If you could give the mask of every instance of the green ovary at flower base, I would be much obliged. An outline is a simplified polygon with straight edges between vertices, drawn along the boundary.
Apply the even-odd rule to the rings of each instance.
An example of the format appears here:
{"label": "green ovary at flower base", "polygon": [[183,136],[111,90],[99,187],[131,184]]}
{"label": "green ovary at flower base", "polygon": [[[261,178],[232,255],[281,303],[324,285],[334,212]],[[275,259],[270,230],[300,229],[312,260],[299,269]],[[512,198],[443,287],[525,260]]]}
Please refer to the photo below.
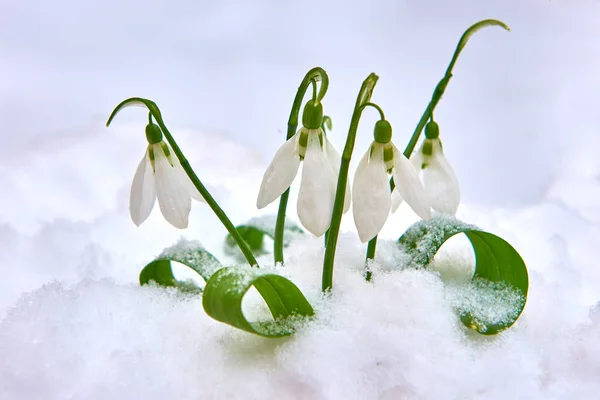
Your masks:
{"label": "green ovary at flower base", "polygon": [[415,169],[408,159],[396,147],[391,140],[392,128],[388,121],[382,119],[376,123],[374,135],[375,139],[361,160],[356,170],[353,185],[353,215],[360,239],[363,243],[369,241],[379,233],[386,221],[390,210],[392,201],[388,179],[388,173],[392,174],[396,185],[395,189],[421,218],[426,219],[431,218],[430,208],[426,193]]}
{"label": "green ovary at flower base", "polygon": [[[296,177],[301,161],[304,162],[297,204],[297,210],[300,221],[305,228],[318,237],[323,235],[330,225],[341,158],[339,154],[328,140],[321,127],[323,115],[322,104],[310,99],[305,106],[302,121],[303,126],[289,139],[280,147],[266,171],[263,178],[257,200],[257,207],[261,209],[274,201],[288,189]],[[346,185],[347,194],[344,206],[344,212],[348,211],[350,204],[350,187]]]}
{"label": "green ovary at flower base", "polygon": [[[440,213],[450,215],[455,215],[460,202],[460,190],[457,178],[451,166],[447,160],[444,154],[441,141],[439,137],[439,125],[434,121],[430,121],[425,128],[425,138],[419,148],[410,159],[412,163],[421,174],[428,200],[433,210]],[[392,210],[395,211],[402,202],[402,198],[398,193],[392,194]]]}
{"label": "green ovary at flower base", "polygon": [[137,226],[141,225],[147,218],[151,212],[157,199],[162,213],[166,220],[176,228],[183,229],[188,228],[188,220],[191,209],[191,199],[204,202],[205,201],[184,171],[178,159],[173,153],[168,144],[162,140],[162,132],[157,125],[151,123],[146,126],[146,135],[149,143],[144,156],[140,162],[135,173],[130,192],[130,214],[133,221]]}

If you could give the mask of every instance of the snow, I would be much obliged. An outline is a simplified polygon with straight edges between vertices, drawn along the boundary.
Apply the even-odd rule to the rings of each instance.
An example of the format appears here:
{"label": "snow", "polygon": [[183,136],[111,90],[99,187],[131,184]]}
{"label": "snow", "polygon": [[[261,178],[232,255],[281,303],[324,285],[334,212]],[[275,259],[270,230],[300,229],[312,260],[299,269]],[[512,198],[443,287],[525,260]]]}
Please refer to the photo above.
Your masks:
{"label": "snow", "polygon": [[464,285],[450,285],[448,288],[448,300],[461,316],[467,314],[471,317],[471,323],[476,324],[479,332],[486,332],[486,326],[493,325],[508,324],[516,318],[525,303],[525,298],[519,291],[507,285],[500,282],[491,282],[487,280],[479,279],[475,279],[472,284]]}
{"label": "snow", "polygon": [[[63,275],[20,296],[18,300],[3,303],[7,312],[0,323],[0,384],[2,399],[114,399],[281,398],[525,398],[563,398],[571,392],[578,398],[593,398],[600,388],[596,377],[600,371],[599,310],[576,299],[581,287],[598,285],[598,281],[585,282],[569,274],[570,260],[552,241],[534,249],[538,257],[527,257],[531,275],[531,288],[526,311],[514,327],[496,337],[484,337],[464,329],[454,310],[469,292],[447,283],[433,270],[397,269],[404,256],[391,240],[380,241],[379,258],[372,266],[374,283],[366,283],[362,276],[364,250],[354,232],[341,235],[336,265],[334,293],[325,299],[320,296],[320,271],[322,255],[322,239],[309,237],[295,241],[287,250],[285,267],[267,266],[268,255],[260,258],[267,271],[280,273],[298,284],[315,308],[317,318],[301,326],[297,334],[288,339],[263,339],[214,321],[204,314],[200,298],[150,286],[138,287],[135,281],[118,282],[119,266],[125,266],[127,258],[116,254],[93,269],[82,269],[93,277],[86,278],[76,261],[63,263]],[[23,266],[11,285],[30,285],[24,272],[40,266],[33,261]],[[73,238],[66,229],[54,229],[50,246]],[[81,260],[87,252],[73,248],[63,259]],[[135,231],[125,239],[136,248],[143,242]],[[94,277],[91,270],[113,271],[115,278]],[[250,304],[248,315],[251,320],[264,314]],[[555,267],[568,270],[548,271],[545,259],[555,259]],[[3,263],[5,277],[14,270]],[[446,268],[460,261],[445,259]],[[517,213],[510,223],[525,219]],[[557,217],[548,211],[539,218]],[[250,303],[257,299],[248,294]]]}
{"label": "snow", "polygon": [[196,240],[192,241],[181,238],[177,243],[163,250],[157,258],[158,259],[162,259],[171,260],[186,265],[199,273],[202,278],[207,278],[223,266],[207,251],[206,251],[200,242]]}
{"label": "snow", "polygon": [[[429,2],[358,1],[352,5],[335,1],[289,4],[272,0],[201,3],[119,2],[108,0],[98,5],[61,0],[50,3],[9,1],[1,7],[6,18],[0,26],[1,60],[0,120],[3,124],[0,151],[0,277],[0,400],[261,399],[598,399],[600,392],[600,274],[597,246],[600,233],[600,174],[597,105],[600,86],[597,18],[600,2],[464,2],[462,6]],[[374,97],[394,124],[394,142],[406,141],[444,70],[460,34],[471,22],[488,17],[503,19],[512,29],[511,34],[490,28],[475,35],[456,65],[454,76],[436,112],[446,154],[460,181],[463,200],[456,217],[501,237],[515,247],[528,265],[530,284],[525,311],[513,327],[495,336],[483,336],[464,327],[457,316],[462,308],[496,320],[508,316],[520,299],[508,296],[492,316],[482,302],[497,301],[485,287],[466,285],[474,258],[465,239],[452,238],[442,248],[429,269],[402,268],[408,261],[394,241],[418,218],[404,205],[390,216],[380,236],[371,284],[363,280],[365,246],[358,240],[350,212],[343,219],[331,296],[320,295],[323,239],[301,234],[285,249],[285,266],[273,266],[270,253],[258,258],[265,273],[276,272],[295,282],[315,308],[316,316],[289,338],[267,339],[238,330],[207,317],[198,296],[136,283],[141,269],[171,245],[180,250],[201,244],[227,267],[240,264],[223,249],[226,232],[206,204],[194,203],[187,231],[168,226],[156,208],[139,229],[131,222],[128,209],[129,185],[145,146],[143,110],[125,110],[108,130],[103,126],[112,107],[128,96],[148,96],[161,107],[164,119],[200,178],[237,226],[253,218],[268,224],[277,209],[277,202],[258,212],[254,204],[263,172],[284,138],[289,107],[300,79],[309,68],[322,64],[332,80],[324,104],[335,128],[327,136],[340,152],[360,82],[373,70],[381,76]],[[371,140],[372,115],[365,113],[356,143],[350,174]],[[265,308],[251,289],[243,307],[251,321],[263,320]],[[287,216],[296,221],[297,184],[292,186]],[[194,276],[182,268],[175,275]]]}

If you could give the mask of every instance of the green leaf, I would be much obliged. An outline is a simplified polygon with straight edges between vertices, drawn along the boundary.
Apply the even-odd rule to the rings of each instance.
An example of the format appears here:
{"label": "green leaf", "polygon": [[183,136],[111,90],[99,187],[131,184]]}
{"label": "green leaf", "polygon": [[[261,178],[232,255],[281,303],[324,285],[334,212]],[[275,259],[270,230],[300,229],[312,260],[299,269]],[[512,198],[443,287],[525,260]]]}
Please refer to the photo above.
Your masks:
{"label": "green leaf", "polygon": [[493,19],[483,20],[478,22],[474,24],[465,31],[460,40],[457,46],[456,52],[455,56],[458,57],[458,55],[466,45],[471,36],[481,29],[485,27],[492,26],[497,26],[501,27],[510,32],[510,28],[506,24],[501,21]]}
{"label": "green leaf", "polygon": [[[305,317],[310,317],[314,315],[314,310],[297,286],[289,280],[281,276],[246,267],[227,267],[219,270],[213,274],[206,284],[203,295],[203,306],[207,314],[217,320],[248,332],[271,338],[287,336],[294,332],[294,326]],[[245,295],[252,286],[255,287],[266,303],[274,319],[270,320],[253,322],[248,321],[242,310],[242,302]]]}
{"label": "green leaf", "polygon": [[133,97],[125,100],[118,104],[109,117],[106,123],[106,126],[109,126],[113,119],[119,112],[125,108],[132,106],[142,107],[146,107],[152,115],[156,120],[162,122],[162,116],[160,111],[156,104],[152,101],[147,99],[137,97]]}
{"label": "green leaf", "polygon": [[371,73],[365,80],[362,85],[360,90],[355,109],[362,106],[366,103],[370,101],[374,89],[379,77],[375,73]]}
{"label": "green leaf", "polygon": [[179,281],[175,279],[172,270],[172,261],[178,262],[188,267],[199,275],[204,281],[208,281],[211,275],[217,270],[222,267],[221,263],[207,251],[203,247],[199,242],[181,239],[178,243],[164,250],[156,259],[145,266],[140,273],[139,280],[141,285],[147,284],[153,281],[158,285],[170,287],[175,287],[183,291],[192,291],[197,292],[202,290],[199,287],[188,281]]}
{"label": "green leaf", "polygon": [[[274,239],[274,234],[276,219],[276,215],[267,215],[250,219],[247,223],[235,227],[246,242],[255,256],[260,256],[268,253],[272,250],[265,248],[264,243],[265,236]],[[299,237],[304,235],[304,231],[299,226],[289,219],[286,219],[284,231],[284,247],[287,247],[291,242]],[[244,260],[243,255],[239,250],[233,237],[228,233],[225,240],[225,245],[224,249],[227,254],[241,261]]]}
{"label": "green leaf", "polygon": [[[399,240],[404,250],[411,258],[410,266],[420,268],[428,266],[433,260],[435,255],[446,240],[459,233],[464,233],[471,243],[475,257],[475,270],[472,281],[475,288],[480,290],[481,296],[475,294],[467,306],[459,310],[461,319],[466,326],[474,329],[483,334],[495,334],[513,325],[521,314],[525,305],[528,288],[528,273],[524,262],[520,255],[508,242],[497,236],[451,217],[435,217],[428,221],[420,221],[409,228]],[[476,302],[485,302],[490,304],[490,309],[486,309]],[[502,307],[508,305],[512,306],[501,312]]]}
{"label": "green leaf", "polygon": [[[240,225],[235,227],[248,245],[252,251],[255,256],[259,256],[268,252],[263,248],[264,236],[268,234],[262,230],[255,227],[251,225]],[[226,248],[227,252],[231,254],[238,250],[237,253],[241,254],[238,249],[235,241],[229,233],[226,238]]]}
{"label": "green leaf", "polygon": [[487,19],[475,23],[464,32],[459,41],[445,75],[436,88],[436,92],[438,93],[438,98],[443,93],[452,75],[453,68],[460,54],[473,34],[485,27],[492,26],[499,26],[510,32],[510,28],[506,24],[501,21],[493,19]]}

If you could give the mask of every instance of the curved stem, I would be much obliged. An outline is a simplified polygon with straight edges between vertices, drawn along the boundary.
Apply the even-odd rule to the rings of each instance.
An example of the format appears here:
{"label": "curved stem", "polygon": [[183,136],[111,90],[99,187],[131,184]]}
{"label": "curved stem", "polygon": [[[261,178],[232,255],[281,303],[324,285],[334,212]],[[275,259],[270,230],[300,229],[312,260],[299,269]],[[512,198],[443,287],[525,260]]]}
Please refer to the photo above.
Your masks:
{"label": "curved stem", "polygon": [[380,114],[380,118],[381,120],[385,120],[385,116],[383,111],[381,107],[378,105],[374,103],[370,102],[363,104],[362,108],[361,106],[361,111],[368,106],[375,108],[379,113]]}
{"label": "curved stem", "polygon": [[193,170],[176,142],[164,123],[159,109],[154,102],[141,98],[130,98],[120,103],[115,109],[109,118],[106,125],[109,126],[112,120],[120,110],[128,106],[141,103],[147,107],[150,113],[154,118],[161,129],[164,135],[181,164],[184,170],[194,185],[233,238],[248,262],[252,266],[260,267],[248,245],[239,233],[233,224],[199,179]]}
{"label": "curved stem", "polygon": [[[316,95],[316,100],[321,101],[325,95],[328,87],[328,77],[326,72],[320,67],[315,67],[306,74],[297,91],[292,107],[288,121],[287,138],[288,141],[296,132],[298,124],[298,119],[302,102],[309,85],[313,82],[314,88],[316,88],[316,82],[321,82],[319,91]],[[281,195],[279,205],[274,235],[274,263],[284,263],[283,246],[283,239],[285,224],[285,217],[289,195],[289,188]]]}
{"label": "curved stem", "polygon": [[[443,78],[439,81],[434,90],[430,101],[422,115],[403,153],[405,157],[410,158],[417,144],[421,134],[428,120],[433,118],[433,113],[435,108],[443,95],[452,76],[452,71],[460,53],[472,35],[479,30],[487,26],[499,26],[510,32],[509,27],[501,21],[492,19],[480,21],[474,24],[465,31],[461,37],[454,52],[451,60],[446,70]],[[372,248],[372,252],[367,251],[367,261],[375,257],[375,250],[377,239],[377,235],[369,242],[368,249]],[[395,187],[395,183],[392,177],[390,180],[390,190],[393,191]]]}
{"label": "curved stem", "polygon": [[341,162],[337,184],[333,210],[328,234],[323,266],[322,281],[322,288],[323,292],[331,291],[333,284],[333,271],[335,254],[343,210],[350,161],[354,147],[355,139],[359,123],[365,104],[369,102],[374,88],[379,77],[372,72],[364,81],[358,95],[353,114],[346,142],[343,153],[341,157]]}
{"label": "curved stem", "polygon": [[[499,26],[510,32],[509,27],[501,21],[493,19],[486,19],[478,22],[469,27],[462,35],[453,54],[452,58],[446,70],[443,78],[439,81],[434,90],[431,100],[422,115],[403,153],[408,159],[412,153],[428,120],[433,117],[434,110],[444,93],[449,82],[452,77],[452,71],[456,62],[458,57],[470,38],[474,33],[483,28],[489,26]],[[391,191],[396,186],[391,178],[390,182]]]}

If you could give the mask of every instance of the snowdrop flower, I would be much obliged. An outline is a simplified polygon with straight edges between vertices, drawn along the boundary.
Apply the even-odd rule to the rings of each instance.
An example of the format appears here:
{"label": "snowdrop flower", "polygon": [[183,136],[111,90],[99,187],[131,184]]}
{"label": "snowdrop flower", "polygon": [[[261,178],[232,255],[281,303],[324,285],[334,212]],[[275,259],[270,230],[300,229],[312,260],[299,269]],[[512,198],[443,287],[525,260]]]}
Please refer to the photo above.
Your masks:
{"label": "snowdrop flower", "polygon": [[375,125],[375,139],[357,167],[353,184],[353,213],[360,240],[364,243],[370,240],[378,234],[386,221],[391,207],[391,196],[388,173],[392,173],[395,183],[395,188],[417,214],[424,219],[431,218],[430,208],[425,191],[416,171],[410,162],[395,146],[391,141],[392,129],[388,121],[381,119]]}
{"label": "snowdrop flower", "polygon": [[177,228],[183,229],[188,227],[188,218],[191,208],[191,197],[199,201],[204,200],[191,181],[181,166],[178,159],[173,153],[167,143],[162,140],[162,133],[157,125],[149,124],[146,128],[146,135],[149,143],[146,151],[135,173],[131,188],[130,199],[130,214],[134,223],[138,226],[146,220],[153,208],[157,197],[162,214],[168,222]]}
{"label": "snowdrop flower", "polygon": [[[425,138],[418,151],[414,154],[411,160],[417,171],[421,171],[422,178],[427,196],[432,209],[440,213],[451,215],[455,215],[460,201],[460,188],[455,173],[445,157],[439,135],[439,127],[436,122],[432,121],[427,124],[425,131]],[[394,196],[393,210],[395,211],[402,201],[398,196]]]}
{"label": "snowdrop flower", "polygon": [[[322,236],[330,225],[336,190],[341,158],[324,134],[321,125],[323,114],[322,104],[309,100],[304,108],[301,128],[279,148],[263,177],[257,200],[257,208],[261,209],[271,203],[285,192],[290,186],[296,177],[301,160],[304,162],[297,205],[297,210],[300,221],[305,228],[317,237]],[[348,211],[350,204],[350,187],[347,183],[344,207],[344,212]]]}

